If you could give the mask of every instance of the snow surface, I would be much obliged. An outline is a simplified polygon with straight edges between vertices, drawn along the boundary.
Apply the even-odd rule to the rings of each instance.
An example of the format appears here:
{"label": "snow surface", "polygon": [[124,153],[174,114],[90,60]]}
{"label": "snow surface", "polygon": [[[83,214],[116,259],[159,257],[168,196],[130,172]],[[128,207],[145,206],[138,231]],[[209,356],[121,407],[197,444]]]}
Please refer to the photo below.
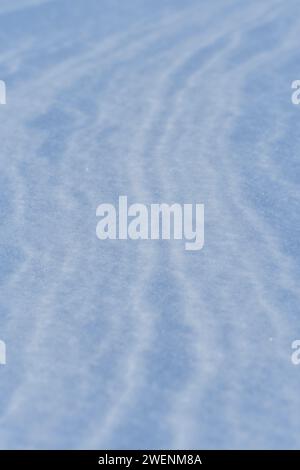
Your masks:
{"label": "snow surface", "polygon": [[[291,364],[291,342],[300,337],[299,310],[300,293],[299,206],[300,107],[291,104],[291,82],[300,78],[299,21],[297,0],[126,0],[0,0],[0,78],[7,84],[7,104],[0,107],[0,215],[0,338],[7,344],[7,364],[0,367],[0,445],[1,449],[200,448],[299,448],[300,368]],[[119,195],[127,195],[130,203],[205,203],[205,248],[200,252],[186,252],[181,241],[99,241],[96,237],[96,206],[102,202],[117,203]]]}

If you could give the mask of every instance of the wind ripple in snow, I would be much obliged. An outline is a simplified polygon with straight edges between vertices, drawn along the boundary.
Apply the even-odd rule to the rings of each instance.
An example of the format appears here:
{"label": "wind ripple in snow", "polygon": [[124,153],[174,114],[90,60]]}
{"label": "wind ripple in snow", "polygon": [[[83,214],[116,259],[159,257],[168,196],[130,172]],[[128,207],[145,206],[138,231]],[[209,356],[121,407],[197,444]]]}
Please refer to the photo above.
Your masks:
{"label": "wind ripple in snow", "polygon": [[[295,409],[299,408],[298,378],[289,361],[290,345],[297,332],[298,279],[297,214],[299,197],[293,169],[298,145],[292,134],[294,111],[284,89],[295,78],[299,21],[283,1],[225,2],[187,2],[185,7],[176,2],[133,2],[132,8],[119,2],[76,1],[76,7],[65,0],[58,2],[14,2],[10,8],[0,7],[0,21],[21,27],[31,11],[44,24],[11,40],[2,57],[0,70],[8,76],[9,104],[0,109],[3,124],[0,128],[3,192],[0,202],[3,224],[0,253],[6,267],[1,270],[1,334],[9,348],[9,364],[1,370],[0,446],[4,448],[251,448],[299,447]],[[99,242],[95,236],[95,207],[101,202],[116,202],[120,194],[127,194],[130,202],[204,202],[206,207],[206,245],[202,252],[188,253],[179,242]],[[278,149],[284,153],[287,144],[291,154],[282,162]],[[58,29],[64,16],[68,20]]]}

